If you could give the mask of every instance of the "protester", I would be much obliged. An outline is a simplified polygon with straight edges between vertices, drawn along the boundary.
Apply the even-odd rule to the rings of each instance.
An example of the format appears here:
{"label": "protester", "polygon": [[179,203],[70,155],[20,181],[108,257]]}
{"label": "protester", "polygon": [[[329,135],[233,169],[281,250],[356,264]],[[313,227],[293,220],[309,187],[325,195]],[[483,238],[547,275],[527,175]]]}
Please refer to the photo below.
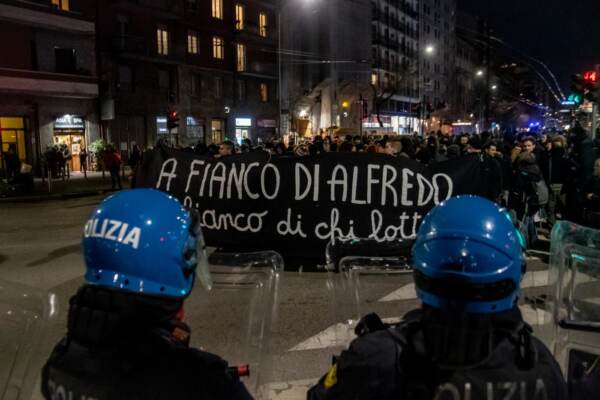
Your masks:
{"label": "protester", "polygon": [[111,186],[112,190],[121,190],[122,188],[121,180],[120,176],[121,162],[121,156],[112,145],[109,145],[104,153],[103,159],[105,167],[109,171],[111,178]]}

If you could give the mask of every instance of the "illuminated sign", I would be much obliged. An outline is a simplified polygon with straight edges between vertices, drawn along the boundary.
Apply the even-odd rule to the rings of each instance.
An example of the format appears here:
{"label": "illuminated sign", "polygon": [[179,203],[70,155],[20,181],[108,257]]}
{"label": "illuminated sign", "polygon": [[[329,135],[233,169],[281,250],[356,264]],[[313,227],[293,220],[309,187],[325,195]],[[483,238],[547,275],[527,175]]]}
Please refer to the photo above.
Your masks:
{"label": "illuminated sign", "polygon": [[250,118],[236,118],[235,121],[235,125],[241,127],[251,127],[252,125],[252,119]]}
{"label": "illuminated sign", "polygon": [[66,114],[61,117],[57,118],[54,123],[54,129],[84,129],[84,121],[83,117]]}

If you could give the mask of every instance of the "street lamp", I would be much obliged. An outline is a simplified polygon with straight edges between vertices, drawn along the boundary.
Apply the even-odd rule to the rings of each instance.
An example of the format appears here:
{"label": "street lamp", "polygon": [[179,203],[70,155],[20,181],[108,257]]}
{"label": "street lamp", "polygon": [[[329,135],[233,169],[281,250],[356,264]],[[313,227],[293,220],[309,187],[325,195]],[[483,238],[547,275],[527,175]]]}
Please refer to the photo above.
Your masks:
{"label": "street lamp", "polygon": [[435,51],[435,47],[432,45],[427,45],[425,48],[425,54],[430,55],[432,55]]}
{"label": "street lamp", "polygon": [[476,75],[478,77],[482,77],[484,75],[484,71],[481,69],[479,70],[477,70]]}
{"label": "street lamp", "polygon": [[498,86],[496,85],[492,85],[491,89],[495,91],[496,90],[498,89]]}

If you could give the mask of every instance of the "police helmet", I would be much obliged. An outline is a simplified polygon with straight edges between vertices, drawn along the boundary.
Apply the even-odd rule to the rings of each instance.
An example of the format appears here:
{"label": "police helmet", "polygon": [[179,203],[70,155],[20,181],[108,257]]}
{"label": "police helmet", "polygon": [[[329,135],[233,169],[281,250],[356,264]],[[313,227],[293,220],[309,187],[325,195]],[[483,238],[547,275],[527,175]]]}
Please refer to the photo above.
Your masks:
{"label": "police helmet", "polygon": [[152,189],[136,189],[120,192],[110,196],[95,208],[85,225],[82,242],[86,267],[85,280],[90,284],[142,294],[163,296],[174,298],[185,298],[191,291],[197,274],[205,287],[210,288],[210,280],[204,248],[204,242],[196,211],[185,209],[177,199],[163,192]]}
{"label": "police helmet", "polygon": [[521,278],[525,271],[526,261],[523,237],[515,227],[507,211],[490,201],[476,196],[457,196],[441,203],[429,212],[419,228],[412,251],[415,283],[417,294],[423,303],[436,308],[461,309],[469,313],[494,313],[508,310],[514,307],[518,299]]}

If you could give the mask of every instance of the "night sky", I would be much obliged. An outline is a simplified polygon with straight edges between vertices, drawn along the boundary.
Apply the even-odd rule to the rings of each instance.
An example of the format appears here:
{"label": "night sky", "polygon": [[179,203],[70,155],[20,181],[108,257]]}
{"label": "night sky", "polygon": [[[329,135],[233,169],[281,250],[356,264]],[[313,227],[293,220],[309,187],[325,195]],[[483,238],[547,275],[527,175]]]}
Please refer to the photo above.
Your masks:
{"label": "night sky", "polygon": [[[592,68],[596,64],[600,64],[600,0],[458,0],[458,9],[488,20],[496,36],[522,51],[545,62],[557,77],[564,92],[570,92],[570,75]],[[460,18],[456,24],[460,27]]]}

